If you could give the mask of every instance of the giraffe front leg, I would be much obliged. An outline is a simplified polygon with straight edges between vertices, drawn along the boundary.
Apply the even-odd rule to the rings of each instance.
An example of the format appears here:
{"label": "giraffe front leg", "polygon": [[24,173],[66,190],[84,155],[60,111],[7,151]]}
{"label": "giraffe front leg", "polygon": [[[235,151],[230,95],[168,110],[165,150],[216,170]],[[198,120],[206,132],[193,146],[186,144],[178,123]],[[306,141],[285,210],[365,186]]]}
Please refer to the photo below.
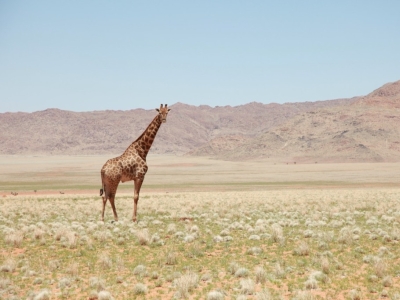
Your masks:
{"label": "giraffe front leg", "polygon": [[114,199],[115,201],[115,196],[112,196],[110,199],[110,203],[113,211],[114,219],[117,222],[118,221],[118,217],[115,206]]}
{"label": "giraffe front leg", "polygon": [[137,206],[139,199],[139,195],[140,191],[143,181],[144,178],[137,178],[139,179],[135,179],[134,182],[135,187],[134,190],[134,206],[133,215],[132,219],[134,223],[135,222],[137,221]]}

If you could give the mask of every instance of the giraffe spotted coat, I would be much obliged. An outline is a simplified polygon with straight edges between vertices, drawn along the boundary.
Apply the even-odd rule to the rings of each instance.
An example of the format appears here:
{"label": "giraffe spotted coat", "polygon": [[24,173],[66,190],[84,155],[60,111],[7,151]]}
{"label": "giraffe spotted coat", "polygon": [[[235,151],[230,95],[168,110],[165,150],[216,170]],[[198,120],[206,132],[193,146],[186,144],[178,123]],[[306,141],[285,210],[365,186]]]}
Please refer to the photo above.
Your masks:
{"label": "giraffe spotted coat", "polygon": [[137,217],[137,205],[139,198],[140,189],[147,171],[148,167],[146,162],[146,158],[161,124],[166,122],[166,118],[170,109],[167,108],[167,103],[164,107],[161,105],[157,115],[138,139],[133,142],[125,151],[122,155],[108,160],[104,165],[101,170],[102,189],[100,191],[100,195],[103,195],[103,200],[102,219],[104,222],[104,213],[107,200],[109,200],[113,211],[115,221],[118,221],[118,218],[114,202],[117,189],[120,182],[134,181],[134,200],[133,221],[136,221]]}

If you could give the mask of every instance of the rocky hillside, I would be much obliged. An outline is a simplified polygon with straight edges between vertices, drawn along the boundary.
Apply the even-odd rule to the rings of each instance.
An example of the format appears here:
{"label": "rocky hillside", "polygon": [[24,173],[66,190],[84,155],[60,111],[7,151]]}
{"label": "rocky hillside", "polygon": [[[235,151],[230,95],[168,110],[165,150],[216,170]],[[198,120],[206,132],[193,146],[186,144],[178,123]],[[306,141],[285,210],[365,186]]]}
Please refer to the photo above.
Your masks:
{"label": "rocky hillside", "polygon": [[[102,154],[119,155],[137,138],[152,120],[156,114],[155,110],[136,109],[127,111],[107,111],[77,112],[65,111],[57,109],[49,109],[32,113],[0,113],[0,154]],[[154,153],[162,153],[185,154],[207,144],[211,140],[219,137],[222,141],[226,140],[226,146],[222,145],[221,152],[237,145],[236,141],[243,141],[249,138],[255,137],[287,121],[294,116],[319,109],[347,105],[355,102],[358,98],[300,103],[272,104],[250,103],[245,105],[233,107],[229,106],[222,107],[194,106],[178,103],[170,106],[171,110],[167,121],[160,129],[151,150]],[[196,154],[209,154],[200,152]]]}
{"label": "rocky hillside", "polygon": [[353,162],[376,161],[400,161],[400,81],[387,84],[367,95],[357,99],[350,105],[342,105],[334,107],[327,107],[297,114],[283,123],[260,134],[255,137],[237,140],[233,137],[216,138],[191,153],[195,155],[211,155],[226,159],[249,159],[271,157],[290,162]]}

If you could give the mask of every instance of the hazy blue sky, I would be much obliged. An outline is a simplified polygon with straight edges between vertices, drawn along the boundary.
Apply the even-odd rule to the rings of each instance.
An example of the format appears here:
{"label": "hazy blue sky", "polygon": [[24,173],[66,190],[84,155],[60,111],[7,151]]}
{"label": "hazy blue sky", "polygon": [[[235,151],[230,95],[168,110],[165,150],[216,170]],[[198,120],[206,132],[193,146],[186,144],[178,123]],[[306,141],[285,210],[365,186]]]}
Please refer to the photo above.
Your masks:
{"label": "hazy blue sky", "polygon": [[239,105],[254,101],[265,103],[279,103],[324,100],[364,95],[385,83],[400,80],[400,1],[348,1],[298,1],[115,1],[36,1],[0,0],[0,112],[13,111],[31,112],[48,108],[57,108],[75,111],[106,110],[123,110],[135,108],[152,109],[163,103],[172,104],[178,102],[196,105]]}

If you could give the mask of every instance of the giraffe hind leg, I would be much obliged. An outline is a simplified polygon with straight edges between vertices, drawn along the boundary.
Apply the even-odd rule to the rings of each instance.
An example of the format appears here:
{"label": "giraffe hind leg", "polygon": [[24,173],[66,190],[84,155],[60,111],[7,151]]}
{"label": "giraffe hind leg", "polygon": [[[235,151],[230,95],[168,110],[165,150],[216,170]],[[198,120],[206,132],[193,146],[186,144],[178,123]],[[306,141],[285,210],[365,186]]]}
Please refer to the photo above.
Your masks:
{"label": "giraffe hind leg", "polygon": [[107,200],[109,200],[113,211],[114,219],[116,221],[118,221],[118,217],[115,206],[114,201],[118,185],[108,184],[106,184],[102,187],[104,188],[103,193],[104,193],[102,198],[103,200],[102,220],[103,222],[104,220],[104,216]]}
{"label": "giraffe hind leg", "polygon": [[105,208],[107,200],[107,195],[105,194],[102,198],[102,205],[103,203],[102,210],[102,220],[104,223],[104,218]]}
{"label": "giraffe hind leg", "polygon": [[104,222],[105,207],[106,207],[107,200],[110,200],[111,203],[111,199],[112,195],[110,186],[106,185],[108,184],[103,184],[103,186],[100,190],[100,194],[102,197],[102,221]]}

